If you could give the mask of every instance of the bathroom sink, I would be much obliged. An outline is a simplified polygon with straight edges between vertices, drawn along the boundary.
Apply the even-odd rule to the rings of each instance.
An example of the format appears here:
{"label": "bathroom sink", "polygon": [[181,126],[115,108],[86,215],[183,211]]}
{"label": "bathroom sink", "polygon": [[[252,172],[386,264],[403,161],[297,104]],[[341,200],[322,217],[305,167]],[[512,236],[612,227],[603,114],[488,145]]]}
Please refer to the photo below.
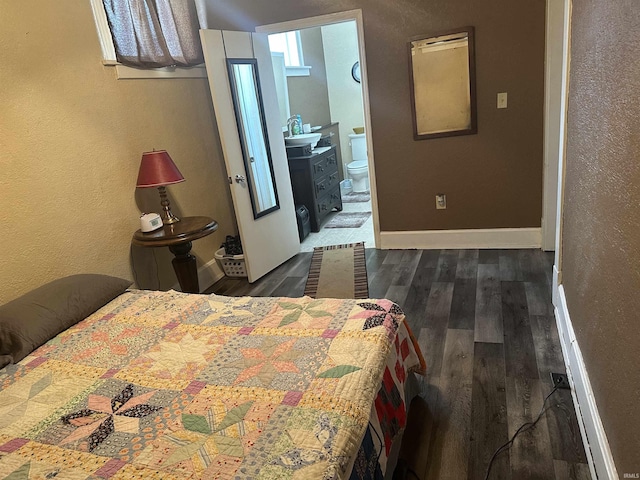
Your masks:
{"label": "bathroom sink", "polygon": [[285,141],[286,145],[293,146],[311,144],[311,149],[315,148],[316,145],[321,137],[321,133],[309,133],[307,134],[302,134],[291,136],[285,137]]}

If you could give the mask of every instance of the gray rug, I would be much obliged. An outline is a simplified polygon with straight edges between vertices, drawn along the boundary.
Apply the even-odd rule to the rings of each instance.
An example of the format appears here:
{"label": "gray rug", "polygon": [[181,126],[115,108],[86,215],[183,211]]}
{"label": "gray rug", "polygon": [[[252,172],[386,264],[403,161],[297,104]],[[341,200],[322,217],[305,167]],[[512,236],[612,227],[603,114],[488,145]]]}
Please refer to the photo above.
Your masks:
{"label": "gray rug", "polygon": [[342,203],[359,203],[366,202],[370,201],[370,192],[351,192],[346,194],[342,195]]}
{"label": "gray rug", "polygon": [[367,220],[370,216],[372,212],[341,212],[334,216],[324,227],[327,228],[358,228],[362,226]]}

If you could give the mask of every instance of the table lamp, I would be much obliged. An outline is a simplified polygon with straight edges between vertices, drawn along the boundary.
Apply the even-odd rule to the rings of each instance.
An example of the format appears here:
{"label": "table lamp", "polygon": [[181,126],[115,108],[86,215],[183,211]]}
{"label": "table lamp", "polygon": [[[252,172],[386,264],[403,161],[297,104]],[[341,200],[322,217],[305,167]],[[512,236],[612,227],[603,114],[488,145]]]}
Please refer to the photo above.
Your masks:
{"label": "table lamp", "polygon": [[136,185],[139,188],[158,187],[159,192],[164,213],[163,224],[172,224],[180,221],[180,219],[172,214],[165,186],[172,184],[183,182],[184,178],[171,158],[165,150],[162,150],[143,153]]}

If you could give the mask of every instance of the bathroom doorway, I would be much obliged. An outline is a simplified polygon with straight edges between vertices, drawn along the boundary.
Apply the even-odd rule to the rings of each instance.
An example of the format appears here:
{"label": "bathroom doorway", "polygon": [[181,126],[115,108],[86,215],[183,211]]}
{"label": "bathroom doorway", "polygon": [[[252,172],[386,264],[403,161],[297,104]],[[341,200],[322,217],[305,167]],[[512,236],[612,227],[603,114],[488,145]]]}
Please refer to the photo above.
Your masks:
{"label": "bathroom doorway", "polygon": [[[338,152],[339,174],[342,210],[329,213],[322,222],[319,233],[311,232],[301,243],[301,251],[311,251],[314,247],[344,243],[365,242],[365,247],[372,248],[379,243],[379,230],[371,136],[369,106],[361,14],[358,10],[258,27],[257,33],[282,34],[278,40],[298,45],[299,51],[274,55],[274,69],[281,112],[284,136],[290,135],[285,121],[293,115],[299,114],[307,129],[321,133],[325,137],[329,135]],[[299,63],[291,68],[285,66],[285,56],[295,57]],[[354,155],[360,161],[354,164]],[[289,57],[286,63],[292,63]]]}

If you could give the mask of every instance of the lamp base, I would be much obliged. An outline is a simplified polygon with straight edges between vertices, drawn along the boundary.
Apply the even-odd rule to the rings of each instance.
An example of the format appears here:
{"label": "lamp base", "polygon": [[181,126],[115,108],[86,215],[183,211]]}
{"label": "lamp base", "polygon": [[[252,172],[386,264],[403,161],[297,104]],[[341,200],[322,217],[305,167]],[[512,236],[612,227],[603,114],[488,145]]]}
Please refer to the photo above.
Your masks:
{"label": "lamp base", "polygon": [[180,219],[174,215],[171,211],[170,206],[170,202],[167,196],[166,191],[166,187],[161,185],[158,189],[160,194],[161,200],[161,204],[163,208],[164,215],[163,220],[164,225],[170,225],[176,223],[180,221]]}
{"label": "lamp base", "polygon": [[165,217],[163,219],[163,224],[165,225],[169,225],[174,224],[178,222],[180,222],[180,218],[174,216],[169,210],[168,215],[166,211],[165,213]]}

